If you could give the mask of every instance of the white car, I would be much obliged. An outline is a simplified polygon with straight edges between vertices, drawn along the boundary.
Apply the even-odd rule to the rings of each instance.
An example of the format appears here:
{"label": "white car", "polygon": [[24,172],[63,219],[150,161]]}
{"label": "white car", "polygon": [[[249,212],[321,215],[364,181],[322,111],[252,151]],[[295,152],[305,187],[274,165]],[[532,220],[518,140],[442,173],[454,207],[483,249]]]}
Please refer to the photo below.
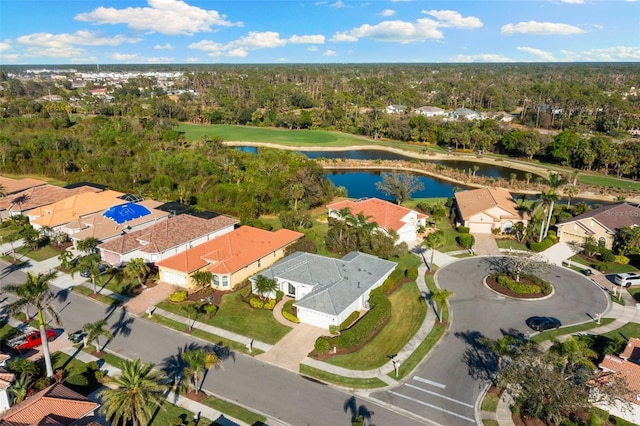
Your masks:
{"label": "white car", "polygon": [[640,273],[619,273],[614,276],[614,282],[619,285],[623,287],[629,287],[635,284],[640,284]]}

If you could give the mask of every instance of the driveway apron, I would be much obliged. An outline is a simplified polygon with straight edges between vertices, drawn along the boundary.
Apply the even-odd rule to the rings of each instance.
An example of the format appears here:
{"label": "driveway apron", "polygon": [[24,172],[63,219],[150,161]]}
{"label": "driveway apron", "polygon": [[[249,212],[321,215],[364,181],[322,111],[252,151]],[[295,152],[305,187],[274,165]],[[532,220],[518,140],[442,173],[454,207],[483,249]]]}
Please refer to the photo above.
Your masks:
{"label": "driveway apron", "polygon": [[291,331],[267,352],[259,355],[256,358],[265,362],[270,363],[289,370],[298,374],[300,364],[314,348],[314,344],[317,338],[329,333],[324,329],[305,324],[296,324]]}
{"label": "driveway apron", "polygon": [[474,234],[475,240],[475,251],[476,255],[499,255],[501,254],[493,234]]}

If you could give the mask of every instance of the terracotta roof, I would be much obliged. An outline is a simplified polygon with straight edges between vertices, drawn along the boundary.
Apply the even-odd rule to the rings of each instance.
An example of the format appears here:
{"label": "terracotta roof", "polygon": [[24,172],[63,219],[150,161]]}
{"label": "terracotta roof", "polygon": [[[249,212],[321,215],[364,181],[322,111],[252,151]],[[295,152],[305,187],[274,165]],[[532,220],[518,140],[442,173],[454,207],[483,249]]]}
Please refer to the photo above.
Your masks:
{"label": "terracotta roof", "polygon": [[78,231],[69,236],[75,240],[82,240],[92,237],[100,241],[112,237],[122,235],[129,226],[133,227],[139,225],[164,219],[171,214],[154,208],[163,203],[153,200],[146,200],[137,203],[147,208],[150,212],[150,214],[119,224],[103,215],[106,210],[87,216],[77,219],[67,224],[66,228],[73,229]]}
{"label": "terracotta roof", "polygon": [[45,185],[47,182],[40,180],[30,178],[16,179],[0,176],[0,184],[4,189],[5,194],[11,194],[26,190],[27,189],[43,185]]}
{"label": "terracotta roof", "polygon": [[640,395],[640,364],[637,364],[612,355],[605,355],[605,359],[598,365],[602,369],[615,372],[617,376],[625,379],[630,393],[628,399],[634,403],[638,403],[638,398]]}
{"label": "terracotta roof", "polygon": [[8,210],[19,213],[24,212],[39,207],[57,202],[74,195],[86,192],[98,192],[101,190],[88,186],[84,186],[72,189],[67,189],[47,184],[32,188],[10,195],[6,197],[0,198],[0,210]]}
{"label": "terracotta roof", "polygon": [[156,263],[160,266],[187,273],[191,273],[208,265],[207,271],[218,274],[235,272],[273,252],[301,238],[304,234],[286,229],[282,229],[272,232],[248,226],[243,226],[229,233],[223,235]]}
{"label": "terracotta roof", "polygon": [[498,188],[480,188],[478,189],[460,191],[455,193],[456,203],[463,219],[466,220],[474,215],[488,210],[495,207],[499,207],[507,212],[507,215],[500,218],[517,219],[529,219],[528,213],[516,209],[517,205],[508,191]]}
{"label": "terracotta roof", "polygon": [[[353,201],[349,200],[342,201],[326,206],[330,209],[339,211],[345,208],[349,208],[351,213],[355,215],[362,213],[365,217],[369,217],[368,221],[377,223],[382,228],[388,230],[392,229],[396,231],[400,230],[405,224],[402,220],[406,215],[413,211],[412,210],[393,203],[375,198],[370,198],[366,199]],[[426,218],[426,215],[416,211],[418,219]]]}
{"label": "terracotta roof", "polygon": [[99,192],[83,192],[63,199],[57,202],[37,208],[28,213],[30,217],[37,217],[30,222],[33,224],[37,224],[44,227],[53,227],[63,225],[72,221],[77,218],[106,209],[115,205],[122,204],[123,200],[120,197],[125,194],[120,192],[109,190]]}
{"label": "terracotta roof", "polygon": [[0,417],[0,426],[54,425],[71,425],[77,420],[91,414],[98,408],[99,404],[90,401],[86,398],[61,384],[55,384],[30,397],[6,411]]}
{"label": "terracotta roof", "polygon": [[225,216],[218,216],[212,219],[204,219],[188,215],[177,215],[147,228],[129,233],[97,246],[103,250],[121,254],[129,253],[135,250],[139,250],[146,253],[160,253],[169,249],[196,239],[205,235],[236,224],[238,220]]}
{"label": "terracotta roof", "polygon": [[13,382],[15,378],[15,374],[8,371],[4,368],[0,366],[0,389],[4,389],[10,386],[12,382]]}
{"label": "terracotta roof", "polygon": [[562,225],[586,219],[594,219],[610,231],[614,232],[619,229],[629,226],[640,225],[640,208],[628,203],[621,203],[617,204],[604,206],[598,208],[574,217],[567,221],[557,224]]}
{"label": "terracotta roof", "polygon": [[631,337],[623,352],[620,354],[620,358],[621,358],[640,364],[640,339]]}

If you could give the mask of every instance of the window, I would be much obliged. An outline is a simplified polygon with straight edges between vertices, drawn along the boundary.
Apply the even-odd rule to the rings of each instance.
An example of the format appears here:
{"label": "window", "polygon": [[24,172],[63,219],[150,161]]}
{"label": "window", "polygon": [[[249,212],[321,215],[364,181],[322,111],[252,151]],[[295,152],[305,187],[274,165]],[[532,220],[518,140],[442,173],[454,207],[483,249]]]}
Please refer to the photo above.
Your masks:
{"label": "window", "polygon": [[257,263],[258,267],[261,267],[261,259],[258,259],[258,265]]}
{"label": "window", "polygon": [[286,283],[288,284],[288,291],[289,295],[295,297],[296,292],[296,288],[290,283]]}
{"label": "window", "polygon": [[213,275],[213,285],[215,286],[219,286],[220,284],[220,279],[218,275]]}
{"label": "window", "polygon": [[598,243],[599,247],[605,247],[606,241],[605,237],[602,236],[598,238]]}
{"label": "window", "polygon": [[223,275],[225,276],[222,276],[222,287],[228,287],[229,285],[229,277],[227,275]]}

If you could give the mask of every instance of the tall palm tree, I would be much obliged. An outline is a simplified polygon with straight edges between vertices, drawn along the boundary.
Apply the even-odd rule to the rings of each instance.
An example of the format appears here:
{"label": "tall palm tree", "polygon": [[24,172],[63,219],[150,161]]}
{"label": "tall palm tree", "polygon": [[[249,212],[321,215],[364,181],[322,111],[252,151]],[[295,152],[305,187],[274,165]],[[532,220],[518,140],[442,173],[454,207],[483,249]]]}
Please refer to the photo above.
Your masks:
{"label": "tall palm tree", "polygon": [[55,278],[57,271],[46,273],[40,273],[36,275],[30,272],[27,273],[27,279],[25,283],[20,285],[12,284],[5,286],[5,290],[18,296],[18,300],[12,303],[8,307],[8,311],[13,314],[20,311],[27,306],[32,306],[36,308],[46,368],[47,377],[53,377],[54,372],[52,366],[45,326],[46,325],[44,313],[45,311],[51,319],[56,325],[60,325],[61,321],[58,313],[51,303],[55,298],[54,294],[49,290],[49,282]]}
{"label": "tall palm tree", "polygon": [[263,275],[258,275],[253,285],[253,289],[263,301],[267,301],[269,297],[273,292],[277,290],[277,284],[274,279],[270,279]]}
{"label": "tall palm tree", "polygon": [[209,271],[203,270],[198,270],[193,272],[190,276],[195,283],[198,290],[202,289],[206,286],[211,284],[213,278],[213,274]]}
{"label": "tall palm tree", "polygon": [[185,374],[188,378],[189,383],[193,384],[193,389],[196,394],[200,391],[201,385],[200,380],[200,376],[206,373],[207,370],[213,367],[220,368],[222,363],[222,361],[218,358],[214,352],[205,350],[204,348],[197,348],[195,349],[186,350],[181,354],[182,360],[186,363]]}
{"label": "tall palm tree", "polygon": [[441,322],[441,315],[443,308],[448,300],[453,294],[453,292],[446,290],[439,290],[431,293],[431,301],[437,305],[437,309],[434,305],[434,310],[436,313],[439,322]]}
{"label": "tall palm tree", "polygon": [[81,258],[78,264],[78,270],[83,271],[88,270],[93,285],[94,293],[97,294],[97,288],[96,284],[97,278],[101,273],[100,268],[100,257],[96,254],[90,254]]}
{"label": "tall palm tree", "polygon": [[143,363],[138,359],[132,361],[127,360],[122,367],[120,375],[115,377],[107,377],[106,383],[112,387],[101,391],[98,395],[102,401],[100,412],[105,415],[112,425],[125,425],[130,422],[135,426],[145,425],[150,421],[154,407],[161,407],[165,400],[164,393],[168,387],[162,381],[161,371],[153,370],[153,363]]}
{"label": "tall palm tree", "polygon": [[95,346],[97,351],[100,351],[100,346],[99,337],[104,336],[108,339],[112,339],[113,335],[110,330],[106,327],[107,323],[107,319],[102,319],[95,322],[86,324],[82,327],[82,331],[87,332],[87,341],[92,344],[95,339],[96,344]]}
{"label": "tall palm tree", "polygon": [[578,193],[578,188],[574,185],[568,185],[563,188],[563,192],[567,197],[568,199],[567,206],[570,206],[572,198]]}
{"label": "tall palm tree", "polygon": [[438,230],[427,235],[424,239],[421,245],[431,249],[431,259],[429,268],[431,269],[433,267],[435,250],[441,247],[445,242],[444,234],[442,230]]}
{"label": "tall palm tree", "polygon": [[541,242],[547,235],[553,210],[555,203],[560,199],[553,189],[540,194],[538,199],[534,205],[534,212],[541,208],[542,210],[542,222],[538,242]]}
{"label": "tall palm tree", "polygon": [[145,261],[141,258],[135,258],[128,261],[122,273],[131,278],[136,278],[141,286],[145,288],[146,279],[150,271],[150,268]]}

